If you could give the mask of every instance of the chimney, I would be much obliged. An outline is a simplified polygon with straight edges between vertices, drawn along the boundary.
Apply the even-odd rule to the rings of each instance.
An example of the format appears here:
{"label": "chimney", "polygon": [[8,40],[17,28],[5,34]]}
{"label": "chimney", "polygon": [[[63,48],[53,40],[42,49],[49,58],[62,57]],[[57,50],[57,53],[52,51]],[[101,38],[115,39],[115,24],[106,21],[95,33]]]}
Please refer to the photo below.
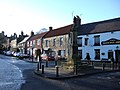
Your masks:
{"label": "chimney", "polygon": [[4,36],[4,31],[2,31],[2,35]]}
{"label": "chimney", "polygon": [[21,33],[22,37],[24,34],[24,32],[22,30]]}
{"label": "chimney", "polygon": [[52,27],[49,27],[49,31],[53,30],[52,29]]}
{"label": "chimney", "polygon": [[31,36],[35,35],[34,34],[33,30],[32,32],[31,30]]}
{"label": "chimney", "polygon": [[78,16],[74,16],[73,21],[74,26],[75,26],[79,27],[81,24],[81,18],[77,15]]}

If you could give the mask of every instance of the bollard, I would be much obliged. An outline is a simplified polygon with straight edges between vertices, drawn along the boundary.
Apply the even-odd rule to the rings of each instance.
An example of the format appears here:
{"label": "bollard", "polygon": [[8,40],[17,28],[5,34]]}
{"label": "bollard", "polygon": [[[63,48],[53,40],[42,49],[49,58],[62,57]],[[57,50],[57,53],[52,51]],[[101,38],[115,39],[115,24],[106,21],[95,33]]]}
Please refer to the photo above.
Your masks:
{"label": "bollard", "polygon": [[59,77],[59,68],[60,67],[56,66],[56,77]]}
{"label": "bollard", "polygon": [[75,72],[74,70],[75,75],[79,74],[77,72],[77,65],[75,65]]}
{"label": "bollard", "polygon": [[117,61],[117,70],[119,70],[119,63]]}
{"label": "bollard", "polygon": [[102,69],[104,72],[105,68],[105,63],[102,63]]}
{"label": "bollard", "polygon": [[39,63],[37,63],[37,71],[39,71]]}
{"label": "bollard", "polygon": [[46,67],[48,67],[48,59],[46,62]]}
{"label": "bollard", "polygon": [[42,74],[44,74],[44,65],[42,65]]}

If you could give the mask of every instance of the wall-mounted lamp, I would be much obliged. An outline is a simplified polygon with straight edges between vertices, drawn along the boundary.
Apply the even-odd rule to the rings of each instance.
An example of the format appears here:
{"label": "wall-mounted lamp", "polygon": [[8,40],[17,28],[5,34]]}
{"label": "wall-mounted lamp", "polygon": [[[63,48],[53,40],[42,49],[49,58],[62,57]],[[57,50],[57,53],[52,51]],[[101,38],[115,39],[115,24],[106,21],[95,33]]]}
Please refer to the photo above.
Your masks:
{"label": "wall-mounted lamp", "polygon": [[115,33],[113,32],[115,31],[111,31],[111,34]]}
{"label": "wall-mounted lamp", "polygon": [[119,46],[116,46],[117,51],[119,48]]}

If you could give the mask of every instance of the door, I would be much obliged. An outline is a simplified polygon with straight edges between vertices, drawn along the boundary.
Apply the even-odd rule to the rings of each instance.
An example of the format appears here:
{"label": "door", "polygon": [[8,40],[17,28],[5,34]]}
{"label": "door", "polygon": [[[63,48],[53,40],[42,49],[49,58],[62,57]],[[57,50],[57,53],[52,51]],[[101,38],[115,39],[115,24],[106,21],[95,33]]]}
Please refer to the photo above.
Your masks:
{"label": "door", "polygon": [[115,56],[116,62],[120,62],[120,50],[115,50]]}
{"label": "door", "polygon": [[114,58],[113,53],[113,51],[109,50],[108,53],[108,59]]}

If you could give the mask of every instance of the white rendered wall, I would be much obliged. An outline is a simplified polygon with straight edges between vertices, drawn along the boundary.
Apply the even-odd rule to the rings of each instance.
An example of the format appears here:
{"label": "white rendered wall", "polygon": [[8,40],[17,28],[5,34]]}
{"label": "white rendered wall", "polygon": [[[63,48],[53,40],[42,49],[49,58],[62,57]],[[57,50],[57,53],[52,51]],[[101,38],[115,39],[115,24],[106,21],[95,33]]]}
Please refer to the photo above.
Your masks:
{"label": "white rendered wall", "polygon": [[[94,59],[95,57],[95,53],[94,49],[100,49],[100,56],[100,60],[103,58],[108,58],[108,51],[111,50],[112,50],[114,54],[114,59],[115,57],[115,51],[117,48],[116,49],[117,45],[119,50],[120,50],[120,44],[108,45],[101,45],[101,42],[104,41],[108,40],[112,38],[119,39],[120,41],[120,31],[116,31],[114,32],[109,32],[94,34],[83,35],[77,36],[79,37],[77,38],[82,37],[82,47],[78,47],[78,50],[82,50],[82,59],[84,60],[86,56],[86,53],[89,53],[91,58],[91,60],[96,60]],[[100,35],[100,46],[94,46],[94,36],[98,36],[96,35]],[[84,38],[89,38],[88,40],[88,44],[86,47],[84,44]],[[105,55],[102,55],[101,53],[105,53]]]}

